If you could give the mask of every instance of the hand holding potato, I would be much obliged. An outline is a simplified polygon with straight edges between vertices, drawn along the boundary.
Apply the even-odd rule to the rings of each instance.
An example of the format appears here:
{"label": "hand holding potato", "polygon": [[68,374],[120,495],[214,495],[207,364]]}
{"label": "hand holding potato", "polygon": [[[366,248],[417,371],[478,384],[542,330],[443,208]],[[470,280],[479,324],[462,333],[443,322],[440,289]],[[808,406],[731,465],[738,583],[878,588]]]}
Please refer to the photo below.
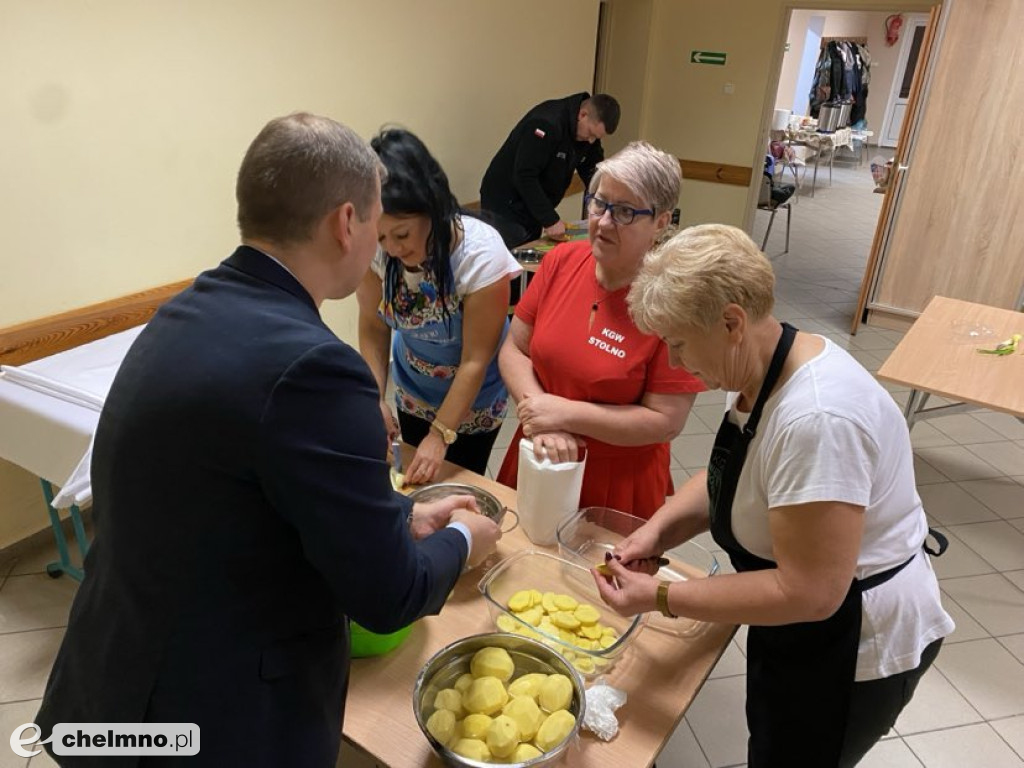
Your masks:
{"label": "hand holding potato", "polygon": [[467,526],[472,536],[472,547],[467,558],[467,566],[471,568],[480,564],[495,550],[497,542],[501,537],[501,529],[493,520],[475,511],[470,511],[466,509],[457,509],[451,516],[451,522],[459,522]]}
{"label": "hand holding potato", "polygon": [[453,513],[457,510],[467,510],[472,514],[479,517],[476,499],[469,495],[453,495],[435,501],[427,502],[418,502],[413,505],[413,511],[410,523],[410,529],[414,539],[419,540],[425,538],[448,525],[453,518]]}
{"label": "hand holding potato", "polygon": [[612,572],[610,576],[601,575],[595,568],[591,572],[602,598],[611,608],[621,615],[628,617],[641,613],[657,610],[657,596],[658,580],[649,575],[631,570],[613,557],[606,562],[607,569]]}

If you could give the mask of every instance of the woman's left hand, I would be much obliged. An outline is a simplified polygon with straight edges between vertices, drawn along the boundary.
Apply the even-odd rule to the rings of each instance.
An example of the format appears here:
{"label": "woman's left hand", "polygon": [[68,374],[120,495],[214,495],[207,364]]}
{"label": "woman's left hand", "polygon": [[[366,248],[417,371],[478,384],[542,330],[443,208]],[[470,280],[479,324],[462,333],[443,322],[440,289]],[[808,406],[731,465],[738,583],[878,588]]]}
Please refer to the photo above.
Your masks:
{"label": "woman's left hand", "polygon": [[405,475],[407,484],[414,484],[419,485],[432,482],[439,470],[446,453],[447,448],[441,436],[432,429],[421,441],[412,460],[407,467]]}
{"label": "woman's left hand", "polygon": [[595,569],[590,569],[603,600],[614,610],[621,615],[629,617],[642,613],[657,610],[657,596],[658,580],[649,575],[628,569],[620,562],[613,558],[604,563],[612,575],[604,576]]}
{"label": "woman's left hand", "polygon": [[536,434],[559,431],[567,431],[564,419],[566,406],[569,401],[559,396],[545,393],[524,395],[523,399],[517,403],[517,415],[522,424],[525,436],[530,437]]}

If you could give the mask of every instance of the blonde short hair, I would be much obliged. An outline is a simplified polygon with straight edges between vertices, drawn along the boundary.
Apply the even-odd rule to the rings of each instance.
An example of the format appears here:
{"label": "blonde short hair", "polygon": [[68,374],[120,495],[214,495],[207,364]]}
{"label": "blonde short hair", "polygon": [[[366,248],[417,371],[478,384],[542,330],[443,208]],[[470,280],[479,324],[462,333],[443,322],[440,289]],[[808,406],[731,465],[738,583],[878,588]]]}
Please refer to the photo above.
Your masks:
{"label": "blonde short hair", "polygon": [[598,164],[588,190],[592,194],[596,191],[602,178],[606,175],[625,185],[636,197],[654,209],[657,215],[674,209],[678,202],[682,177],[679,162],[674,156],[658,149],[646,142],[634,141],[614,155]]}
{"label": "blonde short hair", "polygon": [[648,255],[627,296],[630,313],[635,323],[643,332],[667,336],[681,327],[688,326],[709,330],[722,315],[724,308],[730,303],[738,305],[755,321],[768,316],[773,308],[774,274],[770,263],[747,234],[738,228],[720,224],[705,224],[684,229]]}

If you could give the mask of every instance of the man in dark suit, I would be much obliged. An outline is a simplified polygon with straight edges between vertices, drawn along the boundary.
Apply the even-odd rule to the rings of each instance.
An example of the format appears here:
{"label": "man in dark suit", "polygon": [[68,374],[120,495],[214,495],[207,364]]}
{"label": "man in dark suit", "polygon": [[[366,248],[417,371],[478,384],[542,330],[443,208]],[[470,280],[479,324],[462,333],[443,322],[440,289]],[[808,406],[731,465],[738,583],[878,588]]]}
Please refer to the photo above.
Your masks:
{"label": "man in dark suit", "polygon": [[601,139],[617,130],[621,109],[614,98],[606,94],[590,95],[584,92],[564,98],[546,101],[532,108],[513,129],[489,165],[481,185],[481,208],[490,214],[490,219],[510,249],[536,238],[543,234],[558,238],[566,232],[556,210],[571,182],[574,171],[588,185],[598,162],[604,157]]}
{"label": "man in dark suit", "polygon": [[492,550],[500,532],[466,497],[416,507],[391,490],[377,386],[365,362],[325,326],[318,311],[323,300],[345,298],[356,289],[376,249],[381,167],[372,150],[351,130],[326,118],[300,113],[271,121],[250,145],[237,178],[238,219],[243,246],[160,309],[129,351],[113,383],[96,432],[92,469],[96,535],[37,721],[46,736],[56,723],[196,723],[200,729],[200,754],[190,758],[56,757],[62,765],[159,765],[332,768],[337,758],[348,672],[348,616],[373,631],[391,632],[426,614],[439,612],[467,560],[478,562]]}

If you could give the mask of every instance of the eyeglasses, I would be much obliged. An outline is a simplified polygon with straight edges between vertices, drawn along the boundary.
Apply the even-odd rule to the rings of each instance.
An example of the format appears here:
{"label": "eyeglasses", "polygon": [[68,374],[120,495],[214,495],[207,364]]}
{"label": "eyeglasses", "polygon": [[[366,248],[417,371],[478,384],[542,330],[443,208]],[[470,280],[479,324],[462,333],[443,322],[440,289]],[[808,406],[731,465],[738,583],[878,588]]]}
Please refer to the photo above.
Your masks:
{"label": "eyeglasses", "polygon": [[642,215],[649,215],[653,217],[656,212],[652,209],[637,209],[621,204],[613,204],[589,193],[585,198],[585,204],[589,217],[602,217],[606,211],[610,211],[612,219],[616,224],[627,225],[632,224],[636,217]]}

